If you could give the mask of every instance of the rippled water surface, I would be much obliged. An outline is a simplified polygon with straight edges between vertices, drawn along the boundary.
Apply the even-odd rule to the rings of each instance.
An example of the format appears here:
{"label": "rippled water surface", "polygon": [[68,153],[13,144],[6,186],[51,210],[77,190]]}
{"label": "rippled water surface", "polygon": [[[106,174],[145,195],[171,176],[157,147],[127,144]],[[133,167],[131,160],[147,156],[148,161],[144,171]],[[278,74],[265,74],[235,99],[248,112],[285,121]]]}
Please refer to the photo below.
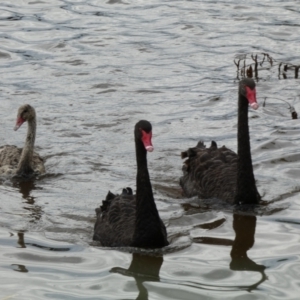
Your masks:
{"label": "rippled water surface", "polygon": [[[242,212],[194,199],[182,199],[178,183],[181,172],[180,152],[195,145],[200,138],[209,143],[213,138],[220,145],[225,144],[236,152],[237,96],[237,70],[233,60],[236,55],[262,51],[279,60],[300,64],[299,1],[211,1],[140,1],[120,0],[96,1],[14,1],[0,2],[0,103],[1,145],[10,144],[22,147],[26,131],[26,123],[15,133],[13,129],[19,104],[29,103],[36,108],[38,119],[36,150],[45,158],[47,173],[34,182],[18,183],[2,180],[0,187],[0,299],[248,299],[299,299],[300,279],[300,185],[300,126],[298,120],[291,119],[287,103],[275,99],[283,99],[300,111],[299,79],[279,77],[277,66],[260,72],[256,91],[261,105],[267,96],[268,104],[250,112],[251,144],[258,189],[266,202],[255,213]],[[92,239],[95,209],[109,190],[119,193],[124,186],[135,186],[135,157],[133,139],[133,125],[142,118],[152,121],[154,152],[148,155],[150,173],[157,205],[169,233],[171,245],[162,251],[134,251],[128,254],[128,249],[113,250],[99,247]]]}

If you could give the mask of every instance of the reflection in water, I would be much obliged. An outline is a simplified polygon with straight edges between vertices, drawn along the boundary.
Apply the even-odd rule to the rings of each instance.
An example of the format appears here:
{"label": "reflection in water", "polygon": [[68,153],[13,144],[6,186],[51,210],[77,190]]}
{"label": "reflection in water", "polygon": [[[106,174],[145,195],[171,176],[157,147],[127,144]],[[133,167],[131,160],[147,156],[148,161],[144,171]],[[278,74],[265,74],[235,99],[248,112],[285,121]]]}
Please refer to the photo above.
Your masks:
{"label": "reflection in water", "polygon": [[35,222],[39,221],[41,217],[43,212],[41,207],[40,206],[35,204],[35,197],[31,196],[31,191],[37,189],[35,182],[35,180],[25,180],[23,181],[14,181],[13,185],[14,187],[19,189],[19,191],[22,195],[22,198],[25,199],[27,204],[30,204],[27,206],[23,207],[24,209],[29,211],[31,212],[30,217],[31,215],[31,219],[30,222]]}
{"label": "reflection in water", "polygon": [[13,186],[20,189],[19,190],[22,195],[23,199],[24,199],[30,204],[34,204],[34,197],[30,196],[31,191],[35,189],[36,189],[35,182],[34,180],[30,180],[26,181],[25,180],[23,181],[14,181],[14,182]]}
{"label": "reflection in water", "polygon": [[18,233],[18,242],[17,242],[20,246],[20,248],[26,248],[27,246],[31,246],[39,248],[44,250],[53,251],[59,252],[70,251],[70,247],[54,247],[46,245],[39,244],[30,242],[25,242],[24,237],[25,232],[21,231],[19,232]]}
{"label": "reflection in water", "polygon": [[137,286],[139,290],[139,294],[138,295],[137,300],[148,300],[148,290],[144,287],[143,282],[148,281],[160,281],[159,273],[161,266],[163,262],[163,257],[152,256],[148,256],[136,253],[132,253],[132,261],[130,267],[127,269],[116,267],[111,269],[110,272],[117,273],[127,276],[131,276],[135,278]]}
{"label": "reflection in water", "polygon": [[[36,247],[47,251],[64,252],[70,251],[72,249],[69,247],[54,247],[52,246],[39,244],[35,242],[25,242],[25,234],[23,231],[19,231],[21,232],[18,232],[18,238],[17,242],[19,246],[19,247],[16,248],[25,248]],[[25,272],[25,273],[29,272],[25,265],[17,264],[11,264],[13,270],[16,271],[21,272]]]}
{"label": "reflection in water", "polygon": [[28,273],[28,272],[27,268],[23,265],[15,264],[10,265],[12,266],[13,270],[19,272]]}
{"label": "reflection in water", "polygon": [[193,238],[193,242],[197,243],[215,245],[232,246],[231,255],[232,259],[230,265],[230,269],[234,271],[247,271],[258,272],[262,274],[262,278],[256,283],[249,286],[238,286],[238,288],[243,289],[250,291],[256,288],[268,278],[264,272],[266,266],[257,264],[247,256],[247,251],[253,247],[255,241],[256,215],[249,215],[234,213],[233,216],[233,228],[236,235],[234,241],[227,239],[207,237],[199,237]]}
{"label": "reflection in water", "polygon": [[19,233],[18,231],[18,243],[20,246],[20,248],[26,248],[25,242],[24,239],[24,232],[20,231]]}
{"label": "reflection in water", "polygon": [[[28,273],[28,270],[25,265],[15,264],[13,264],[11,265],[13,270],[18,272],[27,273]],[[20,248],[26,248],[25,242],[24,239],[24,233],[25,232],[21,231],[19,232],[18,233],[18,239],[17,243],[19,244]]]}
{"label": "reflection in water", "polygon": [[249,258],[248,259],[247,252],[248,250],[253,247],[255,240],[256,216],[252,215],[242,215],[234,213],[233,218],[233,228],[236,234],[236,236],[232,246],[231,255],[232,260],[230,264],[230,269],[237,271],[250,271],[259,272],[262,274],[262,278],[256,283],[248,287],[247,290],[250,291],[254,289],[267,279],[267,277],[264,272],[266,266],[257,264]]}

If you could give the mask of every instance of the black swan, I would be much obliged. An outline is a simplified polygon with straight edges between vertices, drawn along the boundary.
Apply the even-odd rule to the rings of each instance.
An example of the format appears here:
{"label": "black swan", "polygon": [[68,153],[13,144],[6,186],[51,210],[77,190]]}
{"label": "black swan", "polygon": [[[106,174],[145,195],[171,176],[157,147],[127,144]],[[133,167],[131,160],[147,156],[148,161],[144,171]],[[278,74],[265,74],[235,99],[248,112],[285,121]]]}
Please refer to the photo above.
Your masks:
{"label": "black swan", "polygon": [[130,188],[124,189],[121,195],[115,195],[109,192],[101,207],[96,209],[97,219],[94,228],[94,233],[93,240],[100,241],[102,246],[116,247],[128,246],[146,248],[160,248],[168,245],[167,232],[164,224],[159,216],[154,199],[147,164],[147,151],[152,152],[153,148],[151,140],[152,134],[152,126],[148,121],[142,120],[135,125],[134,135],[135,139],[137,168],[136,185],[136,195],[133,195]]}
{"label": "black swan", "polygon": [[0,147],[0,176],[13,175],[19,177],[24,177],[28,178],[40,174],[45,173],[45,168],[43,160],[34,150],[34,146],[36,133],[36,115],[35,110],[31,105],[26,104],[18,108],[16,124],[14,128],[15,132],[24,122],[28,121],[28,129],[24,147],[22,149],[12,145],[7,145]]}
{"label": "black swan", "polygon": [[257,204],[261,198],[257,189],[253,172],[250,144],[248,121],[248,104],[255,110],[259,107],[256,100],[256,94],[255,83],[251,78],[247,78],[240,81],[239,85],[238,96],[238,154],[225,147],[218,148],[216,142],[212,140],[210,148],[206,148],[201,140],[195,148],[191,148],[181,154],[182,158],[189,158],[184,161],[183,170],[183,175],[180,179],[180,184],[183,190],[184,195],[188,197],[197,196],[203,199],[215,198],[224,200],[230,203],[241,204]]}

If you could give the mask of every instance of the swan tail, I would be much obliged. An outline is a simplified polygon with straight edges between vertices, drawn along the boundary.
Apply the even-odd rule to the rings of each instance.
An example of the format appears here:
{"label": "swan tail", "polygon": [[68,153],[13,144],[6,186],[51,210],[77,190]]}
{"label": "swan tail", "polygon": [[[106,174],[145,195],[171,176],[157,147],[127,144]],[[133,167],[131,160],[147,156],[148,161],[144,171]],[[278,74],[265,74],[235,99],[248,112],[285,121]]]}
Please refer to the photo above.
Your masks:
{"label": "swan tail", "polygon": [[212,141],[211,144],[210,149],[217,149],[218,147],[217,148],[217,143],[214,141]]}
{"label": "swan tail", "polygon": [[[190,148],[186,151],[182,152],[181,153],[181,157],[182,159],[186,158],[190,158],[196,156],[197,154],[197,150],[201,150],[206,149],[206,147],[203,141],[201,140],[200,140],[197,145],[196,147]],[[216,144],[213,140],[212,145],[214,142],[215,146]]]}
{"label": "swan tail", "polygon": [[107,195],[106,194],[106,199],[102,201],[102,206],[101,204],[100,209],[98,208],[96,208],[96,213],[97,215],[102,212],[107,211],[110,205],[112,199],[113,199],[117,196],[109,191]]}

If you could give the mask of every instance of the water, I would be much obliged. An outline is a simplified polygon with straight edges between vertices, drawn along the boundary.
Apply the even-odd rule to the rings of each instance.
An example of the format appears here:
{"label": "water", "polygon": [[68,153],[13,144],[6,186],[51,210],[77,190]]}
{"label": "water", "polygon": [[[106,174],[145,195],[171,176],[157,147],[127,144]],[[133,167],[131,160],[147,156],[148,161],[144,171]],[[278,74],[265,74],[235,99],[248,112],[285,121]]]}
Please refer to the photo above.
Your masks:
{"label": "water", "polygon": [[[287,81],[278,77],[277,66],[259,72],[257,92],[261,108],[250,112],[251,143],[257,186],[266,203],[253,214],[195,199],[182,199],[178,184],[181,168],[180,152],[195,145],[200,138],[209,143],[212,139],[236,151],[237,95],[237,73],[233,60],[239,53],[266,52],[276,59],[299,65],[299,6],[297,1],[147,1],[110,0],[106,1],[18,1],[1,1],[0,11],[1,143],[23,146],[26,125],[13,132],[18,105],[29,103],[36,108],[38,119],[36,149],[45,160],[47,173],[35,182],[23,183],[2,182],[0,209],[0,299],[266,299],[299,299],[300,242],[299,151],[300,127],[297,120],[292,120],[286,103],[275,99],[284,99],[300,112],[298,81],[289,72]],[[157,204],[170,236],[171,245],[161,252],[104,249],[92,242],[94,211],[108,191],[120,192],[123,187],[135,185],[135,159],[133,139],[133,125],[142,118],[152,121],[154,152],[148,155],[149,168]],[[264,98],[269,97],[264,108]]]}

